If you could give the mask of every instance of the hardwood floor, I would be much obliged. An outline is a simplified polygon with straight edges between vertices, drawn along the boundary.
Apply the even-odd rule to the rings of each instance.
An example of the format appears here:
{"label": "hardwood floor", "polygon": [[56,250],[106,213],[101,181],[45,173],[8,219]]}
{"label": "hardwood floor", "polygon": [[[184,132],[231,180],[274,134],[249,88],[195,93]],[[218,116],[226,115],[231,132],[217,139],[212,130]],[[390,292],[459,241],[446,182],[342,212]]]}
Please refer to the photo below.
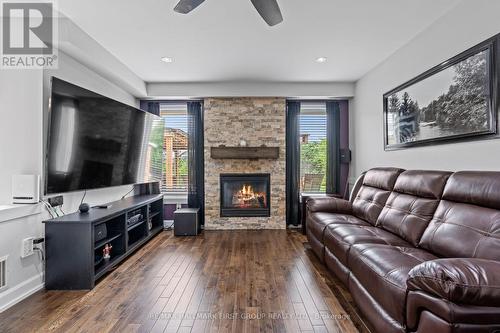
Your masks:
{"label": "hardwood floor", "polygon": [[0,315],[0,332],[225,332],[354,332],[365,330],[350,301],[348,293],[330,276],[305,244],[307,240],[301,233],[288,230],[265,230],[261,231],[209,231],[198,237],[173,237],[172,232],[163,232],[100,281],[93,291],[62,292],[58,291],[41,291],[6,311]]}

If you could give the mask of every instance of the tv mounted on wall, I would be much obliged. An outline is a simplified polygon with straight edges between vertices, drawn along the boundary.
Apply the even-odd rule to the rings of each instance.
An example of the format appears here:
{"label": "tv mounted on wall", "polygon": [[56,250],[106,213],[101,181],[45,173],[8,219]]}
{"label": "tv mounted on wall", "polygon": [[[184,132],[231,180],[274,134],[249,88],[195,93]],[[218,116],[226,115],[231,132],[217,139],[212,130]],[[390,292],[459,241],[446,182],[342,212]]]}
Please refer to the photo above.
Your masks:
{"label": "tv mounted on wall", "polygon": [[49,110],[45,168],[45,194],[51,194],[131,184],[155,182],[161,181],[163,160],[163,135],[164,125],[161,118],[57,78],[52,77],[52,90]]}

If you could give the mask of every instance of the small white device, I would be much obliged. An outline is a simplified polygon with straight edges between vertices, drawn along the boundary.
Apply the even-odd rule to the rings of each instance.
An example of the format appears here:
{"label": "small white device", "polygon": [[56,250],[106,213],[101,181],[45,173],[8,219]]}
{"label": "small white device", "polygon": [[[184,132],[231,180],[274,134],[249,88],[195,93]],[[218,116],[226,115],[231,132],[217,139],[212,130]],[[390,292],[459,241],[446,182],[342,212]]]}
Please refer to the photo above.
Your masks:
{"label": "small white device", "polygon": [[40,188],[40,175],[13,175],[12,178],[12,202],[15,204],[34,204],[39,202]]}
{"label": "small white device", "polygon": [[23,239],[22,243],[21,252],[21,258],[25,258],[34,254],[34,237],[28,237],[30,238]]}

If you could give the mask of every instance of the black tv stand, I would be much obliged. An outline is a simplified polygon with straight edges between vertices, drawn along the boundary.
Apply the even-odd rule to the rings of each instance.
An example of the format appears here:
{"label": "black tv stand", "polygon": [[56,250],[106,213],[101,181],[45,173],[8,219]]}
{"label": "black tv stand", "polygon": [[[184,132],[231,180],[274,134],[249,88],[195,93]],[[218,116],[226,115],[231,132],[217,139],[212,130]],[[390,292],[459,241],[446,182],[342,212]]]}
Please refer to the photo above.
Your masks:
{"label": "black tv stand", "polygon": [[[97,280],[108,272],[125,259],[132,253],[163,230],[163,195],[147,195],[133,196],[108,204],[108,209],[91,208],[88,213],[75,213],[45,221],[46,249],[46,277],[45,288],[49,290],[88,290],[93,288]],[[139,212],[144,218],[131,225],[127,225],[127,215]],[[102,229],[102,224],[106,224],[107,235],[104,239],[96,241],[96,228]],[[102,255],[104,248],[107,244],[112,246],[111,259],[104,259]]]}

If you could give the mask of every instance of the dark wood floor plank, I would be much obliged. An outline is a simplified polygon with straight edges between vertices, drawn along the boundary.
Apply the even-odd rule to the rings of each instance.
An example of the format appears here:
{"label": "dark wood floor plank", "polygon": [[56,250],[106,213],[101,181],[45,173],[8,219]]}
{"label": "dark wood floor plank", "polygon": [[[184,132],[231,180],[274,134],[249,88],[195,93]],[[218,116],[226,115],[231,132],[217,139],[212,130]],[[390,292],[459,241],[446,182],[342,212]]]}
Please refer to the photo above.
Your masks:
{"label": "dark wood floor plank", "polygon": [[40,291],[0,315],[0,332],[189,332],[353,332],[357,332],[356,326],[364,331],[362,324],[350,320],[351,316],[358,320],[349,294],[309,251],[306,238],[297,232],[281,230],[242,231],[207,231],[199,237],[174,237],[172,232],[164,232],[140,249],[113,271],[101,279],[92,291],[63,292],[59,291]]}
{"label": "dark wood floor plank", "polygon": [[[190,277],[188,282],[184,288],[178,288],[178,294],[174,293],[174,294],[166,305],[163,311],[169,313],[171,312],[173,315],[168,324],[165,332],[176,332],[181,326],[182,321],[185,314],[189,315],[187,312],[187,308],[190,302],[197,285],[200,278],[200,274],[196,271]],[[172,302],[172,299],[176,299],[177,297],[177,302]]]}
{"label": "dark wood floor plank", "polygon": [[313,327],[306,309],[303,303],[293,303],[294,311],[298,319],[299,327],[301,331],[313,331]]}

